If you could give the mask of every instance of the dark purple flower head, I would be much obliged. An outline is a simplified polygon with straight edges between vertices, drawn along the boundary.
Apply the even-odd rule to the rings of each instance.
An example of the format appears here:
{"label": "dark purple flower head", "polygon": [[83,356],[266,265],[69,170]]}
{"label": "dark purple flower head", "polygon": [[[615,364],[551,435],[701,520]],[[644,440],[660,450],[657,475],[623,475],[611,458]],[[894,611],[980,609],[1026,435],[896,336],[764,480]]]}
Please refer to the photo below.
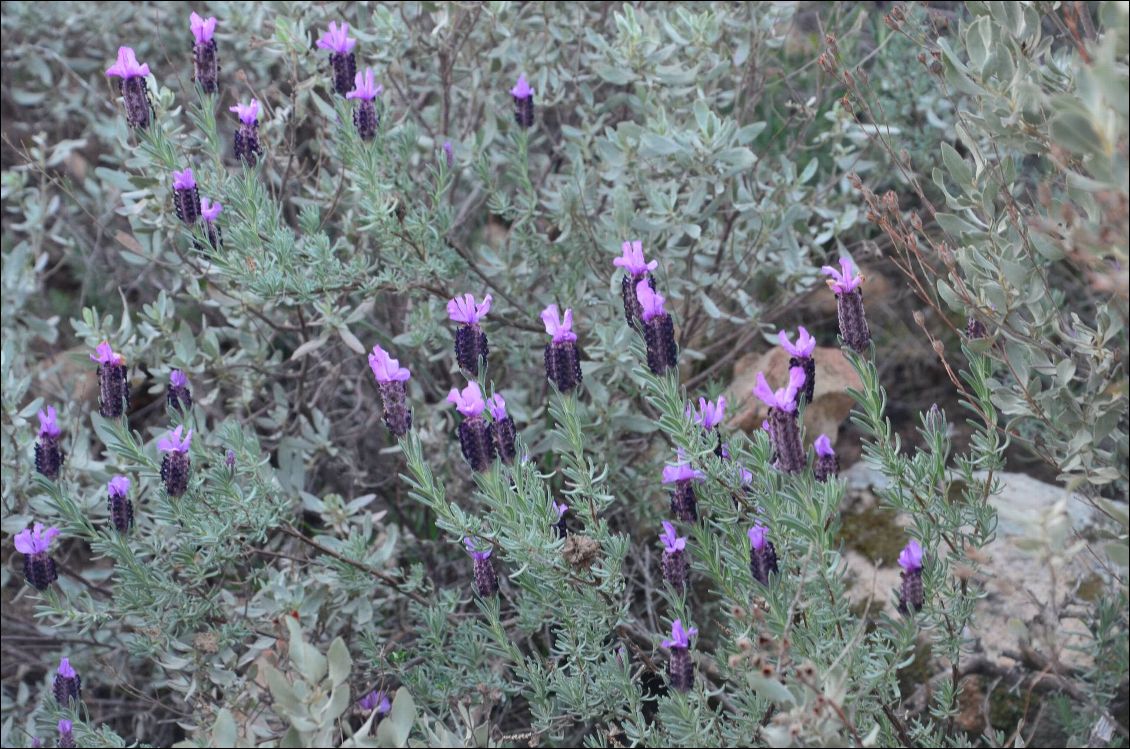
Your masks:
{"label": "dark purple flower head", "polygon": [[41,439],[45,437],[53,439],[58,438],[61,434],[61,430],[57,423],[57,413],[55,407],[49,405],[45,410],[41,409],[37,415],[39,422],[39,430],[38,435]]}
{"label": "dark purple flower head", "polygon": [[787,332],[783,330],[779,331],[778,336],[779,343],[791,356],[799,358],[810,358],[816,346],[816,340],[808,332],[805,327],[799,325],[797,340],[795,346],[790,340]]}
{"label": "dark purple flower head", "polygon": [[116,63],[105,71],[108,77],[118,77],[124,79],[128,79],[136,77],[144,77],[150,75],[150,70],[148,64],[139,64],[131,47],[119,47]]}
{"label": "dark purple flower head", "polygon": [[763,525],[759,523],[749,529],[747,533],[752,549],[760,550],[766,547],[768,529]]}
{"label": "dark purple flower head", "polygon": [[554,500],[552,504],[553,509],[556,514],[558,521],[560,521],[568,510],[569,508],[567,504],[563,503],[559,504]]}
{"label": "dark purple flower head", "polygon": [[697,411],[688,403],[686,412],[700,425],[705,429],[713,429],[724,420],[726,404],[725,396],[719,396],[717,402],[708,401],[704,398],[699,397],[699,407]]}
{"label": "dark purple flower head", "polygon": [[657,261],[648,262],[644,256],[641,241],[626,241],[622,243],[622,255],[612,261],[614,266],[624,268],[631,276],[638,276],[656,269],[658,265]]}
{"label": "dark purple flower head", "polygon": [[818,436],[814,442],[814,448],[817,455],[822,456],[834,456],[834,451],[829,437],[825,433]]}
{"label": "dark purple flower head", "polygon": [[388,714],[391,710],[391,704],[388,695],[383,691],[377,690],[369,693],[362,698],[359,702],[359,706],[364,710],[368,712],[376,711],[380,715]]}
{"label": "dark purple flower head", "polygon": [[221,202],[213,202],[205,197],[201,199],[201,215],[206,222],[214,222],[219,216],[223,210]]}
{"label": "dark purple flower head", "polygon": [[492,418],[496,421],[500,421],[508,418],[505,402],[501,394],[495,393],[491,398],[486,401],[489,407]]}
{"label": "dark purple flower head", "polygon": [[101,364],[117,366],[125,363],[125,359],[121,355],[114,352],[110,344],[104,341],[96,347],[95,353],[90,355],[90,359]]}
{"label": "dark purple flower head", "polygon": [[354,89],[346,94],[346,99],[354,99],[373,100],[383,93],[383,85],[375,84],[375,74],[372,68],[366,68],[365,71],[356,73],[355,78],[355,85]]}
{"label": "dark purple flower head", "polygon": [[921,546],[917,540],[911,539],[901,552],[898,558],[898,564],[907,572],[914,572],[922,569],[923,551]]}
{"label": "dark purple flower head", "polygon": [[670,553],[685,550],[687,538],[678,536],[674,525],[668,521],[662,521],[662,525],[665,530],[660,535],[660,539],[664,543],[665,551]]}
{"label": "dark purple flower head", "polygon": [[217,23],[217,19],[213,16],[205,19],[195,12],[192,12],[190,16],[190,27],[197,44],[201,44],[206,43],[212,40]]}
{"label": "dark purple flower head", "polygon": [[524,74],[520,74],[517,84],[510,90],[511,95],[516,99],[527,99],[532,97],[534,93],[533,89],[529,85]]}
{"label": "dark purple flower head", "polygon": [[789,381],[787,387],[773,391],[768,385],[763,373],[758,373],[753,394],[769,406],[785,412],[795,411],[797,394],[800,388],[805,382],[805,374],[803,369],[799,367],[791,367],[789,374]]}
{"label": "dark purple flower head", "polygon": [[32,529],[26,529],[16,534],[14,538],[14,543],[16,550],[25,555],[32,555],[46,553],[49,549],[52,540],[62,532],[58,528],[52,527],[45,529],[42,523],[35,523]]}
{"label": "dark purple flower head", "polygon": [[456,388],[452,388],[446,400],[455,405],[459,413],[467,417],[479,416],[486,409],[486,403],[482,396],[481,390],[477,382],[472,381],[461,391]]}
{"label": "dark purple flower head", "polygon": [[327,30],[317,42],[318,48],[328,49],[335,53],[344,54],[351,52],[356,44],[356,40],[348,36],[349,28],[349,24],[343,23],[338,27],[336,23],[331,21]]}
{"label": "dark purple flower head", "polygon": [[486,560],[491,556],[492,550],[489,546],[484,550],[476,550],[478,539],[466,537],[463,542],[467,550],[475,561]]}
{"label": "dark purple flower head", "polygon": [[672,624],[671,637],[662,641],[662,647],[670,649],[688,649],[690,646],[690,638],[697,636],[698,630],[694,627],[685,630],[680,619],[675,619]]}
{"label": "dark purple flower head", "polygon": [[252,99],[247,105],[238,102],[235,106],[229,107],[229,111],[237,114],[241,122],[246,125],[255,125],[258,120],[258,116],[260,105],[257,99]]}
{"label": "dark purple flower head", "polygon": [[187,378],[184,372],[178,369],[175,369],[170,372],[170,385],[177,388],[184,388],[188,383]]}
{"label": "dark purple flower head", "polygon": [[392,359],[389,354],[378,345],[375,345],[368,358],[370,366],[378,383],[401,382],[410,379],[410,371],[406,368],[400,366],[398,359]]}
{"label": "dark purple flower head", "polygon": [[189,452],[193,431],[191,428],[184,434],[184,425],[178,427],[159,441],[158,448],[161,452],[185,454]]}
{"label": "dark purple flower head", "polygon": [[540,316],[545,326],[546,332],[552,336],[553,343],[573,342],[577,340],[576,334],[572,331],[573,319],[573,312],[571,308],[566,310],[563,317],[560,313],[557,304],[552,304],[543,310]]}
{"label": "dark purple flower head", "polygon": [[837,294],[845,294],[853,291],[863,283],[863,277],[857,273],[853,276],[853,263],[848,257],[840,258],[841,271],[829,266],[821,267],[821,273],[832,277],[827,282],[828,286]]}
{"label": "dark purple flower head", "polygon": [[112,497],[123,497],[128,494],[131,484],[130,479],[122,475],[114,475],[108,483],[108,494]]}
{"label": "dark purple flower head", "polygon": [[236,454],[234,450],[229,448],[225,454],[225,464],[228,469],[234,469],[236,461]]}
{"label": "dark purple flower head", "polygon": [[63,656],[57,669],[57,674],[64,678],[73,678],[77,675],[75,670],[71,665],[68,658],[64,657]]}
{"label": "dark purple flower head", "polygon": [[77,746],[73,734],[73,724],[71,720],[65,719],[61,719],[57,725],[59,736],[56,744],[63,749]]}
{"label": "dark purple flower head", "polygon": [[664,306],[665,298],[661,295],[653,290],[647,280],[645,279],[639,282],[636,287],[636,295],[642,309],[641,317],[644,323],[665,314]]}
{"label": "dark purple flower head", "polygon": [[454,165],[454,156],[453,147],[450,141],[445,141],[442,147],[446,165],[450,170]]}
{"label": "dark purple flower head", "polygon": [[181,172],[173,171],[173,188],[179,190],[193,190],[197,185],[191,168],[187,168]]}
{"label": "dark purple flower head", "polygon": [[462,297],[455,297],[446,304],[449,318],[453,321],[470,325],[477,324],[489,312],[492,302],[492,295],[488,293],[480,304],[476,305],[474,295],[466,294]]}
{"label": "dark purple flower head", "polygon": [[694,469],[687,463],[679,463],[679,464],[665,466],[662,473],[662,483],[667,484],[693,480],[700,481],[704,480],[704,475],[701,471]]}

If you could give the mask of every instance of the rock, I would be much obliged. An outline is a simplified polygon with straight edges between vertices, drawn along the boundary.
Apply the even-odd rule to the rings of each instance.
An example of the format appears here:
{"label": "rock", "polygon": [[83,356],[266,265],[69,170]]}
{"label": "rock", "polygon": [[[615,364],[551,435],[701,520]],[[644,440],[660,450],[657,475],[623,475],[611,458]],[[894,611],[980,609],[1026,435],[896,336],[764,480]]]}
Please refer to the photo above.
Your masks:
{"label": "rock", "polygon": [[[838,348],[820,347],[814,351],[816,370],[814,402],[806,407],[804,417],[806,443],[810,444],[819,434],[827,434],[834,445],[841,424],[847,417],[854,405],[854,400],[844,392],[847,387],[861,387],[858,376]],[[787,379],[789,354],[779,346],[764,353],[744,356],[735,364],[734,379],[726,393],[727,402],[733,404],[733,415],[729,420],[730,425],[748,432],[758,429],[767,415],[767,407],[752,394],[758,372],[764,372],[768,382],[775,389],[784,385]]]}

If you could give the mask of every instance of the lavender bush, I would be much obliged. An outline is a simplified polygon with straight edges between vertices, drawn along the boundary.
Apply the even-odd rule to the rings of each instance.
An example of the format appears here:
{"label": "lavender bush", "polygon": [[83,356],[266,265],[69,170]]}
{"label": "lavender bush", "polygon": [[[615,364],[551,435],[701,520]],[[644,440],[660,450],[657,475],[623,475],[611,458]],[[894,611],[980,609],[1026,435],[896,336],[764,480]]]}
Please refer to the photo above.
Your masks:
{"label": "lavender bush", "polygon": [[[2,360],[3,645],[2,744],[234,746],[911,746],[1032,744],[1032,721],[1053,725],[1064,745],[1127,743],[1127,514],[1126,105],[1128,23],[1124,3],[919,7],[654,4],[117,4],[68,6],[15,2],[4,4]],[[1009,675],[1025,709],[972,731],[963,720],[980,664],[969,635],[993,624],[980,615],[1006,462],[1035,452],[1102,514],[1085,533],[1055,514],[1029,542],[1054,578],[1067,559],[1086,559],[1103,595],[1082,597],[1083,580],[1058,582],[1040,620],[1025,622],[1029,672]],[[875,472],[878,507],[903,519],[882,531],[896,575],[883,600],[853,603],[844,510],[853,492],[846,464]],[[903,350],[874,270],[888,262],[932,312],[917,315],[958,413],[933,407],[896,366]],[[832,370],[854,376],[849,422],[813,429]],[[783,365],[734,392],[742,356],[779,347]],[[1085,622],[1084,666],[1066,664],[1059,622]],[[745,409],[761,408],[767,429],[739,427]]]}

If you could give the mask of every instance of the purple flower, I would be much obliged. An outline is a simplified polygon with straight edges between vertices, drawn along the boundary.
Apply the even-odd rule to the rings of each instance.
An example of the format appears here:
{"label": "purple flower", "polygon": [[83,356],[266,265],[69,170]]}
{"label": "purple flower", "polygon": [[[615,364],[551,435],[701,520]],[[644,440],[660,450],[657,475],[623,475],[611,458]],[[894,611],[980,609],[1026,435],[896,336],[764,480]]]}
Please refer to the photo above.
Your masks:
{"label": "purple flower", "polygon": [[191,168],[187,168],[180,172],[173,170],[173,186],[175,190],[191,190],[197,187],[193,172]]}
{"label": "purple flower", "polygon": [[241,122],[246,125],[252,125],[257,124],[260,105],[257,99],[252,99],[249,104],[244,104],[237,102],[235,106],[229,107],[229,111],[237,114]]}
{"label": "purple flower", "polygon": [[170,372],[170,386],[177,388],[184,388],[188,383],[187,378],[184,372],[178,369],[175,369]]}
{"label": "purple flower", "polygon": [[124,364],[125,360],[122,356],[114,352],[110,344],[104,341],[97,346],[94,354],[90,354],[90,359],[101,364],[110,365],[119,365]]}
{"label": "purple flower", "polygon": [[375,74],[372,68],[366,68],[364,72],[358,72],[355,77],[354,82],[354,89],[346,94],[346,99],[355,99],[372,100],[379,96],[383,93],[383,85],[375,84]]}
{"label": "purple flower", "polygon": [[205,197],[201,199],[201,215],[206,222],[214,222],[222,212],[222,204],[218,202],[214,203]]}
{"label": "purple flower", "polygon": [[756,379],[756,385],[752,393],[769,406],[785,412],[793,412],[796,407],[796,398],[798,390],[804,383],[806,378],[803,370],[799,367],[791,367],[789,374],[789,381],[787,387],[773,391],[768,385],[763,373],[759,372]]}
{"label": "purple flower", "polygon": [[922,570],[923,551],[921,546],[917,540],[911,539],[901,552],[898,558],[898,564],[907,572],[912,572]]}
{"label": "purple flower", "polygon": [[78,703],[81,698],[81,679],[70,663],[68,658],[64,657],[61,660],[54,678],[52,690],[57,703],[64,707],[73,702]]}
{"label": "purple flower", "polygon": [[410,370],[400,366],[398,359],[392,359],[389,354],[378,345],[375,345],[368,358],[370,366],[378,383],[401,382],[408,380],[410,376]]}
{"label": "purple flower", "polygon": [[226,467],[230,470],[234,470],[235,465],[236,461],[236,454],[234,450],[229,448],[225,454],[225,463]]}
{"label": "purple flower", "polygon": [[665,298],[661,295],[653,290],[646,279],[640,281],[636,287],[636,295],[642,310],[641,318],[645,323],[653,319],[661,316],[665,314],[664,306]]}
{"label": "purple flower", "polygon": [[453,147],[450,141],[445,141],[442,147],[447,168],[450,169],[454,167],[454,156]]}
{"label": "purple flower", "polygon": [[680,619],[675,619],[672,624],[671,637],[662,641],[662,647],[670,649],[688,649],[690,646],[690,638],[697,636],[698,632],[697,628],[693,627],[685,629]]}
{"label": "purple flower", "polygon": [[752,549],[761,550],[767,545],[767,535],[768,529],[764,526],[760,524],[756,524],[747,531],[747,535],[749,539]]}
{"label": "purple flower", "polygon": [[145,77],[151,74],[148,64],[139,64],[133,48],[123,46],[118,48],[117,60],[115,64],[106,70],[106,76],[111,77],[118,77],[126,80],[137,77]]}
{"label": "purple flower", "polygon": [[474,295],[466,294],[462,297],[455,297],[447,302],[447,309],[450,320],[470,325],[476,324],[490,311],[492,300],[492,294],[487,294],[481,303],[476,306]]}
{"label": "purple flower", "polygon": [[676,465],[668,465],[664,467],[662,474],[662,482],[665,484],[675,483],[685,481],[702,481],[705,476],[702,472],[692,468],[688,463],[680,463]]}
{"label": "purple flower", "polygon": [[128,477],[121,475],[114,475],[108,483],[108,494],[112,497],[123,497],[127,495],[130,489],[131,482]]}
{"label": "purple flower", "polygon": [[614,266],[624,268],[631,276],[638,276],[656,269],[658,265],[657,261],[648,262],[643,254],[641,241],[626,241],[622,243],[622,255],[612,261]]}
{"label": "purple flower", "polygon": [[452,388],[446,400],[455,405],[458,411],[466,417],[477,417],[486,409],[486,403],[482,396],[481,389],[476,381],[472,381],[461,391],[456,388]]}
{"label": "purple flower", "polygon": [[844,294],[852,292],[862,284],[864,278],[857,273],[853,276],[853,264],[849,258],[844,257],[839,260],[841,271],[829,266],[821,267],[821,273],[833,277],[826,283],[836,294]]}
{"label": "purple flower", "polygon": [[742,465],[739,469],[740,482],[743,487],[752,483],[753,473]]}
{"label": "purple flower", "polygon": [[192,12],[190,16],[190,27],[194,37],[196,44],[203,44],[211,41],[217,24],[217,20],[214,16],[205,19],[195,12]]}
{"label": "purple flower", "polygon": [[696,412],[694,408],[689,404],[687,406],[687,413],[693,417],[694,421],[705,429],[710,429],[714,428],[724,420],[726,403],[724,396],[719,396],[717,403],[705,400],[705,398],[699,397],[699,410]]}
{"label": "purple flower", "polygon": [[190,411],[192,406],[192,396],[185,373],[177,368],[170,372],[170,383],[166,395],[167,406],[183,413]]}
{"label": "purple flower", "polygon": [[486,400],[492,417],[495,421],[500,421],[508,418],[505,402],[501,394],[495,393],[491,398]]}
{"label": "purple flower", "polygon": [[533,89],[529,85],[523,73],[519,78],[517,84],[510,92],[513,98],[515,106],[515,119],[519,126],[526,129],[532,128],[534,121]]}
{"label": "purple flower", "polygon": [[72,732],[73,725],[71,720],[63,719],[58,722],[58,726],[59,737],[57,741],[57,746],[61,749],[71,749],[77,746],[75,738]]}
{"label": "purple flower", "polygon": [[516,85],[510,90],[510,94],[517,99],[524,99],[531,98],[534,93],[533,89],[530,87],[524,74],[520,74]]}
{"label": "purple flower", "polygon": [[62,532],[56,526],[45,529],[42,523],[35,523],[32,529],[26,529],[16,534],[14,538],[14,544],[17,551],[28,556],[47,553],[52,540]]}
{"label": "purple flower", "polygon": [[480,597],[488,597],[498,593],[498,579],[491,560],[491,551],[489,547],[483,551],[476,550],[478,539],[464,538],[463,542],[473,561],[475,584],[475,590]]}
{"label": "purple flower", "polygon": [[567,504],[563,503],[557,503],[554,499],[550,502],[559,522],[562,519],[569,508]]}
{"label": "purple flower", "polygon": [[804,326],[799,326],[797,340],[795,346],[790,340],[786,331],[782,330],[778,332],[778,339],[781,346],[784,349],[792,356],[798,358],[810,358],[816,346],[816,339],[810,335]]}
{"label": "purple flower", "polygon": [[814,442],[814,448],[817,455],[824,456],[834,456],[834,451],[831,444],[830,438],[825,434],[820,434]]}
{"label": "purple flower", "polygon": [[577,340],[576,334],[572,331],[573,319],[573,312],[571,308],[567,309],[562,317],[556,304],[551,304],[542,311],[540,316],[545,326],[546,332],[553,337],[551,342],[556,343],[573,342]]}
{"label": "purple flower", "polygon": [[674,525],[668,521],[662,521],[662,525],[665,530],[660,535],[660,539],[664,543],[665,551],[669,553],[679,552],[685,550],[687,538],[678,536]]}
{"label": "purple flower", "polygon": [[184,425],[178,427],[159,441],[158,448],[161,452],[168,453],[187,454],[190,448],[193,430],[189,429],[186,435],[184,432]]}
{"label": "purple flower", "polygon": [[61,434],[61,430],[57,423],[57,413],[55,407],[49,405],[45,410],[41,409],[37,415],[39,423],[39,429],[38,436],[41,438],[57,439]]}
{"label": "purple flower", "polygon": [[492,553],[492,548],[488,546],[485,550],[476,550],[479,540],[478,538],[464,537],[463,542],[468,552],[476,561],[489,559]]}
{"label": "purple flower", "polygon": [[339,54],[346,54],[351,52],[356,44],[356,40],[348,37],[349,25],[343,22],[339,28],[335,22],[330,21],[328,29],[316,43],[319,48],[327,49]]}
{"label": "purple flower", "polygon": [[377,690],[369,693],[359,701],[359,705],[364,711],[371,712],[376,710],[379,715],[385,715],[391,711],[391,704],[388,695],[383,691]]}

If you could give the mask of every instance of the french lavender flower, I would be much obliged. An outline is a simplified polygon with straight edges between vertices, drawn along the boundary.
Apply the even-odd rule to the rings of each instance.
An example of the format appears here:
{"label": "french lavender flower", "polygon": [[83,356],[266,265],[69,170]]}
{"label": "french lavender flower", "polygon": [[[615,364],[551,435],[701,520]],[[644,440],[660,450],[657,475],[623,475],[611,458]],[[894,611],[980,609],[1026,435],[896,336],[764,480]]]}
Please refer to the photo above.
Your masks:
{"label": "french lavender flower", "polygon": [[216,93],[218,88],[219,67],[216,42],[213,37],[217,22],[216,17],[203,18],[193,11],[190,16],[190,28],[194,38],[193,50],[194,64],[194,80],[205,93]]}
{"label": "french lavender flower", "polygon": [[399,365],[399,360],[391,358],[389,354],[377,344],[369,355],[368,360],[382,397],[385,424],[396,438],[403,438],[412,427],[412,413],[408,406],[405,382],[410,378],[410,370]]}
{"label": "french lavender flower", "polygon": [[183,414],[189,413],[192,407],[192,395],[188,383],[187,377],[182,370],[175,369],[170,372],[168,389],[166,395],[167,406]]}
{"label": "french lavender flower", "polygon": [[262,152],[259,136],[259,123],[258,116],[260,105],[257,99],[253,99],[247,104],[238,103],[234,106],[229,108],[230,112],[236,113],[240,121],[240,125],[234,135],[234,155],[248,166],[254,165]]}
{"label": "french lavender flower", "polygon": [[[726,400],[724,396],[719,396],[717,402],[708,401],[704,398],[699,397],[699,407],[697,411],[688,403],[686,409],[686,415],[705,430],[717,430],[718,425],[722,423],[725,417]],[[729,459],[729,449],[722,443],[721,434],[717,432],[717,444],[713,452],[721,459]]]}
{"label": "french lavender flower", "polygon": [[515,119],[520,127],[528,129],[534,126],[534,108],[533,99],[534,91],[529,85],[524,74],[520,74],[517,84],[510,90],[515,106]]}
{"label": "french lavender flower", "polygon": [[228,469],[230,471],[234,472],[236,461],[236,454],[234,450],[230,448],[226,450],[225,457],[225,465]]}
{"label": "french lavender flower", "polygon": [[60,529],[53,527],[45,529],[41,523],[35,523],[33,529],[26,529],[16,534],[14,541],[15,548],[24,555],[24,572],[27,582],[39,591],[43,591],[58,578],[55,562],[48,554],[52,539],[60,534]]}
{"label": "french lavender flower", "polygon": [[664,545],[664,550],[662,560],[662,570],[664,578],[672,587],[679,591],[685,588],[687,580],[687,564],[684,553],[687,537],[679,537],[673,524],[668,521],[662,521],[663,531],[659,536]]}
{"label": "french lavender flower", "polygon": [[466,294],[462,297],[456,297],[448,301],[447,308],[449,319],[460,324],[455,335],[455,350],[457,361],[461,369],[472,377],[480,374],[480,358],[484,363],[489,354],[488,339],[479,324],[489,311],[492,303],[492,294],[487,294],[477,306],[473,295]]}
{"label": "french lavender flower", "polygon": [[697,521],[698,517],[697,508],[697,502],[693,482],[704,480],[704,474],[683,461],[678,464],[665,466],[662,473],[662,483],[667,484],[674,484],[671,495],[671,512],[678,520],[689,523]]}
{"label": "french lavender flower", "polygon": [[698,630],[694,627],[685,630],[680,619],[675,619],[672,624],[671,637],[660,644],[671,651],[669,666],[670,685],[675,689],[684,692],[689,691],[693,685],[694,677],[694,666],[689,652],[690,638],[697,636]]}
{"label": "french lavender flower", "polygon": [[58,749],[74,749],[77,745],[73,732],[73,725],[72,721],[65,719],[61,719],[58,723],[58,728],[59,736],[57,742]]}
{"label": "french lavender flower", "polygon": [[357,40],[348,37],[349,25],[343,22],[339,28],[335,22],[330,22],[328,30],[317,42],[317,47],[330,50],[330,59],[332,70],[334,89],[337,94],[344,96],[349,92],[350,83],[356,78],[356,62],[353,50]]}
{"label": "french lavender flower", "polygon": [[640,317],[647,350],[647,360],[649,368],[655,375],[662,375],[670,368],[675,368],[677,361],[677,351],[674,336],[673,318],[664,309],[665,298],[653,290],[646,279],[640,281],[636,287],[636,295],[641,307]]}
{"label": "french lavender flower", "polygon": [[132,501],[128,497],[131,482],[126,476],[116,475],[108,482],[108,505],[111,521],[117,531],[124,534],[134,525],[134,513]]}
{"label": "french lavender flower", "polygon": [[201,198],[201,216],[204,222],[204,231],[210,245],[213,249],[218,251],[222,249],[223,245],[222,231],[216,220],[222,212],[222,205],[218,202],[213,203],[207,198]]}
{"label": "french lavender flower", "polygon": [[826,282],[836,294],[840,332],[844,343],[858,353],[865,352],[871,339],[863,305],[861,285],[864,278],[857,273],[852,275],[853,267],[849,258],[840,258],[841,271],[829,266],[822,266],[821,273],[833,277]]}
{"label": "french lavender flower", "polygon": [[544,358],[547,379],[554,383],[560,392],[567,392],[577,387],[582,381],[582,375],[576,343],[578,336],[572,331],[573,317],[572,309],[567,309],[562,317],[556,304],[550,304],[540,315],[547,333],[552,336],[552,342],[545,345]]}
{"label": "french lavender flower", "polygon": [[105,418],[119,418],[124,414],[130,403],[130,394],[124,357],[114,352],[109,343],[104,341],[96,347],[95,353],[90,355],[91,360],[98,363],[97,376],[99,383],[99,414]]}
{"label": "french lavender flower", "polygon": [[511,464],[516,456],[515,442],[516,438],[516,428],[512,418],[508,415],[503,397],[496,392],[487,402],[493,420],[487,429],[497,456],[507,465]]}
{"label": "french lavender flower", "polygon": [[384,691],[379,690],[375,690],[362,697],[358,704],[361,709],[370,713],[376,711],[378,715],[378,719],[388,714],[391,710],[391,703],[389,697]]}
{"label": "french lavender flower", "polygon": [[57,412],[53,406],[49,406],[44,410],[40,410],[37,415],[39,422],[38,440],[35,446],[35,465],[38,472],[47,478],[53,481],[58,478],[66,455],[59,446],[59,438],[62,432],[57,423]]}
{"label": "french lavender flower", "polygon": [[814,464],[814,476],[817,481],[824,482],[837,476],[839,472],[839,462],[829,438],[826,434],[821,434],[814,442],[816,457]]}
{"label": "french lavender flower", "polygon": [[142,130],[147,128],[153,114],[152,106],[148,95],[146,77],[151,74],[148,64],[139,64],[132,47],[119,47],[116,63],[105,71],[107,76],[119,78],[119,89],[125,104],[128,125]]}
{"label": "french lavender flower", "polygon": [[767,538],[768,529],[760,524],[756,524],[748,530],[747,535],[750,541],[750,568],[753,578],[763,585],[768,586],[770,574],[778,574],[778,563],[774,545]]}
{"label": "french lavender flower", "polygon": [[614,266],[623,268],[626,272],[622,282],[622,297],[626,321],[630,326],[638,328],[641,324],[642,307],[636,295],[636,289],[639,283],[646,280],[650,288],[654,291],[656,287],[651,271],[656,270],[658,261],[647,262],[642,249],[642,242],[637,240],[622,242],[622,255],[612,261]]}
{"label": "french lavender flower", "polygon": [[187,226],[191,228],[199,219],[201,214],[201,204],[197,185],[191,167],[179,172],[173,171],[173,194],[174,206],[177,217]]}
{"label": "french lavender flower", "polygon": [[383,93],[383,86],[375,83],[375,76],[372,68],[366,68],[365,72],[356,74],[354,89],[345,94],[347,99],[359,99],[358,106],[353,115],[354,123],[359,136],[362,140],[371,141],[375,137],[380,118],[375,106],[375,99]]}
{"label": "french lavender flower", "polygon": [[183,425],[178,427],[158,442],[158,449],[165,454],[162,461],[160,474],[168,495],[176,497],[183,495],[187,489],[191,463],[189,455],[193,430],[189,429],[185,435]]}
{"label": "french lavender flower", "polygon": [[451,141],[445,141],[442,147],[445,162],[447,169],[451,169],[455,166],[455,161],[453,147]]}
{"label": "french lavender flower", "polygon": [[899,598],[898,611],[904,615],[921,610],[924,605],[924,590],[922,578],[923,549],[917,540],[911,539],[901,552],[898,558],[898,564],[902,568]]}
{"label": "french lavender flower", "polygon": [[482,415],[487,406],[477,382],[471,381],[462,391],[453,387],[446,400],[455,405],[458,411],[464,418],[458,429],[462,453],[474,471],[483,471],[489,468],[494,458],[495,452],[487,424]]}
{"label": "french lavender flower", "polygon": [[569,509],[568,505],[563,503],[559,504],[555,501],[552,501],[552,507],[558,518],[555,526],[559,538],[565,538],[568,532],[566,517],[565,516]]}
{"label": "french lavender flower", "polygon": [[481,597],[488,597],[494,595],[498,592],[498,579],[490,559],[492,551],[489,547],[485,550],[481,551],[476,550],[476,539],[464,538],[464,545],[473,558],[474,565],[475,591]]}
{"label": "french lavender flower", "polygon": [[32,749],[43,749],[43,741],[40,737],[36,736],[32,737],[31,744]]}
{"label": "french lavender flower", "polygon": [[81,699],[81,678],[71,665],[68,658],[64,657],[60,662],[53,683],[53,694],[56,701],[60,706],[66,707],[71,702],[78,703]]}
{"label": "french lavender flower", "polygon": [[774,391],[768,386],[763,373],[758,373],[753,394],[769,406],[768,429],[778,467],[786,473],[795,473],[804,469],[806,462],[804,451],[801,444],[796,409],[796,400],[798,391],[805,381],[805,375],[801,367],[792,367],[789,372],[789,381],[787,387]]}
{"label": "french lavender flower", "polygon": [[967,322],[966,334],[969,339],[974,340],[986,338],[988,334],[986,327],[982,322],[975,317],[969,315]]}
{"label": "french lavender flower", "polygon": [[816,341],[803,326],[799,326],[797,340],[794,345],[784,330],[778,332],[778,339],[781,347],[790,354],[789,367],[800,367],[805,375],[805,383],[804,390],[800,393],[807,404],[813,402],[815,379],[815,363],[812,355],[816,345]]}

